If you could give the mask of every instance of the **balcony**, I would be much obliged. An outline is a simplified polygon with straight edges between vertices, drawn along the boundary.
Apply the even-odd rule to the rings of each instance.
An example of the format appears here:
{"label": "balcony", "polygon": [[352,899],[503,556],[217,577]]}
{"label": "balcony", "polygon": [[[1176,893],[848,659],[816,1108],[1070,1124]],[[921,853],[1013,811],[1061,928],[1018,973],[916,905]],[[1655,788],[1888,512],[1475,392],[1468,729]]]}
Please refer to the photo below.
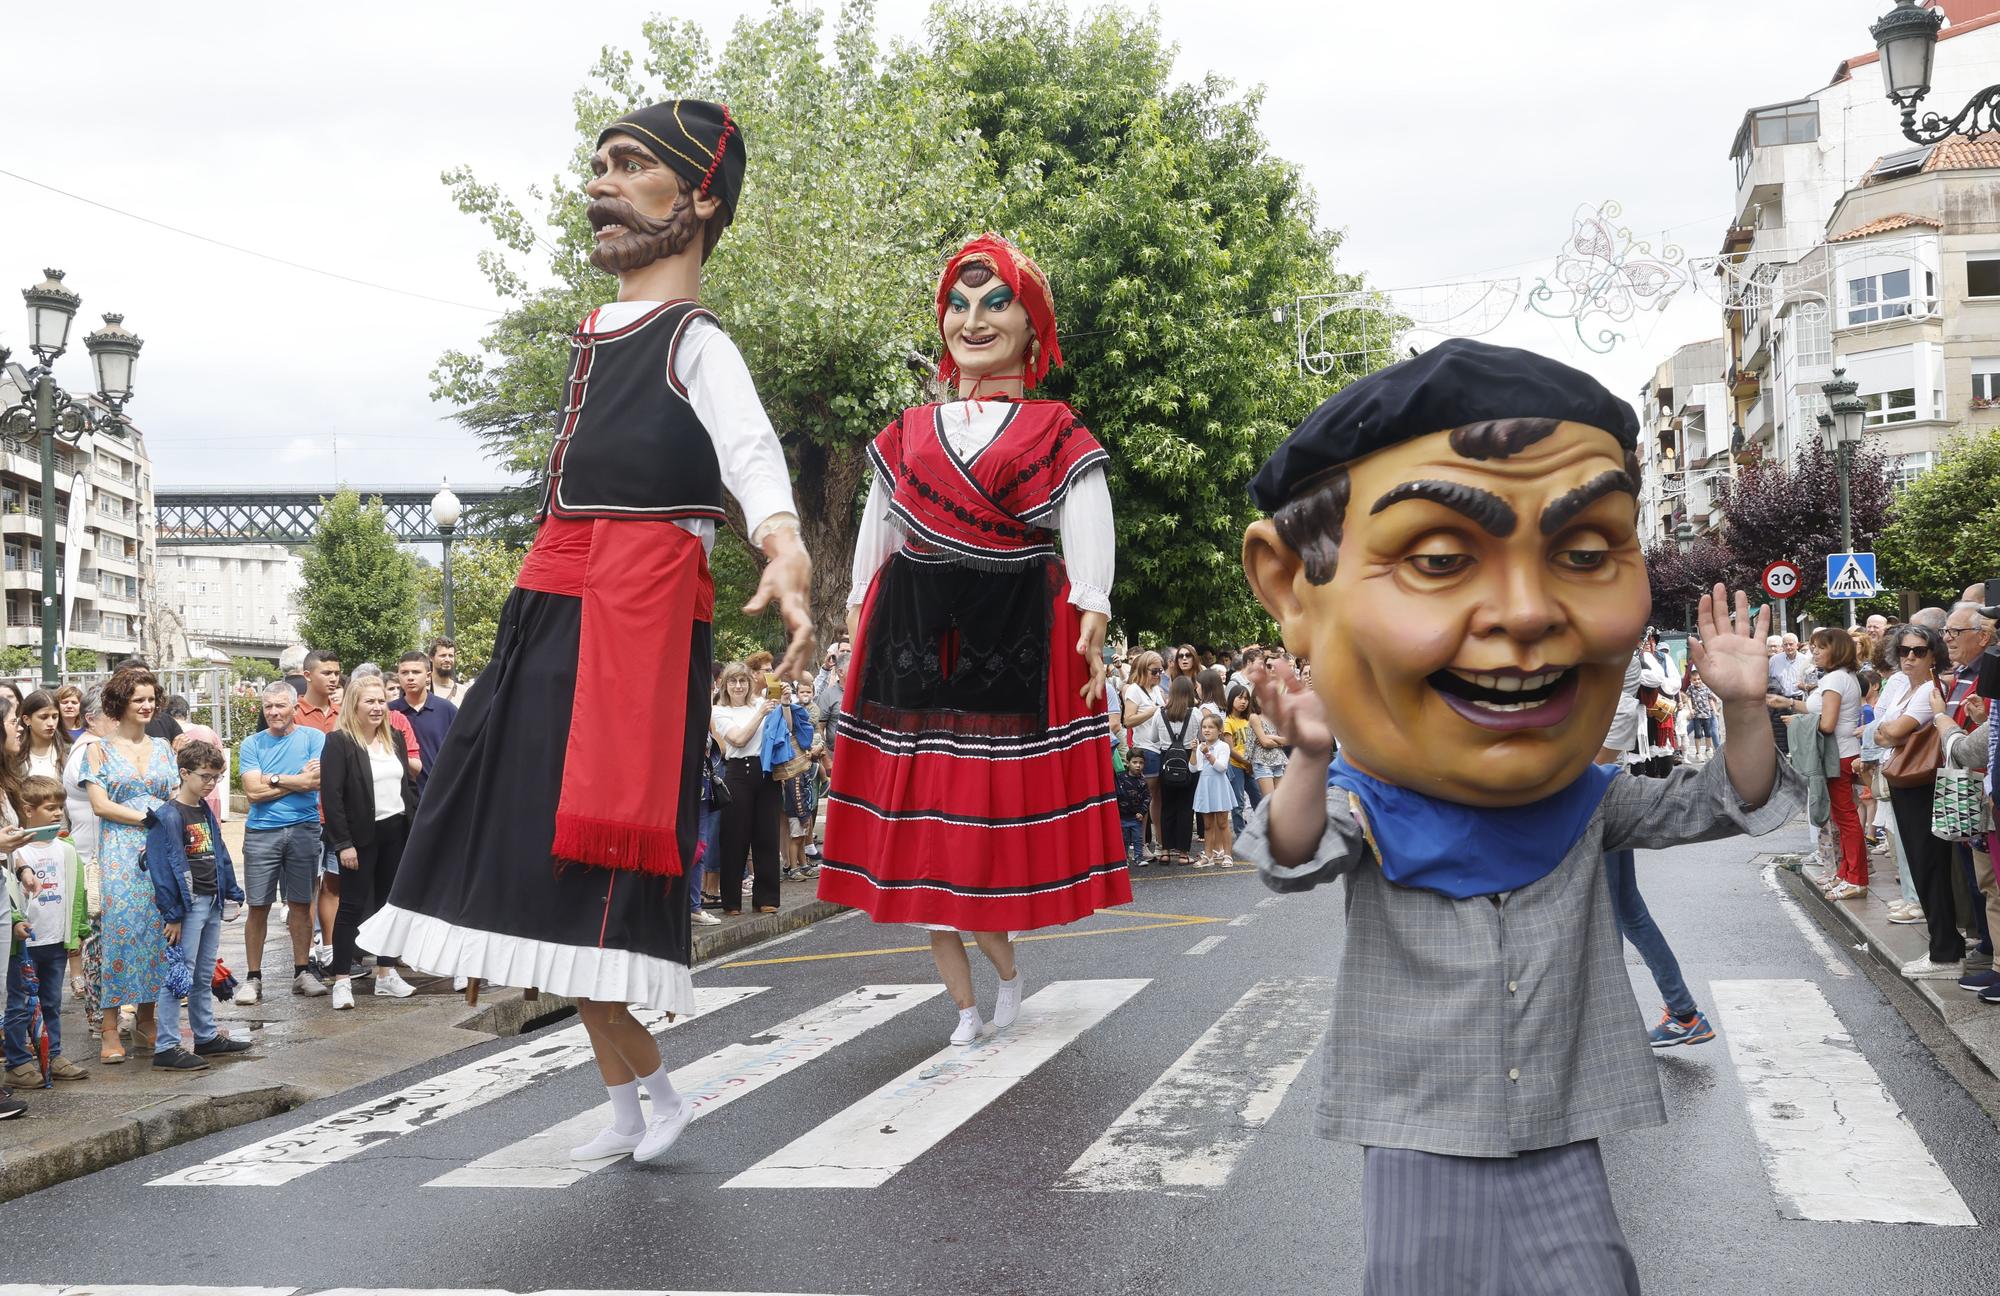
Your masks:
{"label": "balcony", "polygon": [[1761,373],[1770,362],[1771,342],[1771,328],[1768,314],[1760,312],[1753,323],[1744,333],[1741,345],[1743,354],[1742,369],[1751,374]]}
{"label": "balcony", "polygon": [[1765,397],[1761,396],[1753,402],[1745,416],[1743,428],[1746,441],[1753,443],[1768,440],[1773,432],[1773,426],[1770,403]]}

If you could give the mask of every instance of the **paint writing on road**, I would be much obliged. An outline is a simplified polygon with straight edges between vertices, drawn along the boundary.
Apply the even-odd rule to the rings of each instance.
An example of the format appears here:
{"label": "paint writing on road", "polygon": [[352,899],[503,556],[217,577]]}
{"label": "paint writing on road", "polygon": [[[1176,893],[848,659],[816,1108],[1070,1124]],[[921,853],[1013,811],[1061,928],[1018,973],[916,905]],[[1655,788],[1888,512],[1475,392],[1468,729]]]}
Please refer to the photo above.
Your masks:
{"label": "paint writing on road", "polygon": [[[346,1160],[375,1145],[434,1124],[508,1094],[537,1079],[580,1065],[593,1056],[585,1027],[576,1025],[237,1149],[150,1182],[150,1186],[271,1186],[285,1184],[323,1167]],[[677,1026],[759,994],[768,987],[696,988],[694,1011],[663,1025],[664,1014],[644,1011],[637,1016],[650,1030]]]}
{"label": "paint writing on road", "polygon": [[728,1181],[725,1188],[875,1187],[885,1183],[1138,993],[1149,981],[1142,979],[1058,981],[1024,1001],[1019,1019],[1008,1029],[962,1047],[947,1047]]}
{"label": "paint writing on road", "polygon": [[1803,980],[1718,980],[1710,983],[1711,999],[1745,1093],[1751,1126],[1783,1218],[1820,1221],[1974,1226],[1976,1220],[1857,1047],[1816,984]]}
{"label": "paint writing on road", "polygon": [[[670,1079],[685,1101],[695,1102],[695,1120],[830,1052],[834,1048],[944,992],[941,984],[864,986],[761,1033],[748,1042],[731,1045],[672,1072]],[[590,1139],[611,1124],[611,1106],[608,1102],[429,1181],[427,1187],[565,1187],[624,1158],[617,1156],[583,1163],[570,1159],[569,1149]]]}
{"label": "paint writing on road", "polygon": [[1331,978],[1266,979],[1254,985],[1113,1122],[1058,1181],[1057,1188],[1082,1191],[1209,1190],[1223,1188],[1245,1149],[1282,1102],[1324,1032],[1331,1001]]}
{"label": "paint writing on road", "polygon": [[1841,977],[1852,976],[1852,968],[1839,957],[1818,929],[1785,890],[1776,877],[1777,864],[1765,866],[1762,874],[1765,884],[1776,897],[1783,912],[1812,948],[1831,974]]}

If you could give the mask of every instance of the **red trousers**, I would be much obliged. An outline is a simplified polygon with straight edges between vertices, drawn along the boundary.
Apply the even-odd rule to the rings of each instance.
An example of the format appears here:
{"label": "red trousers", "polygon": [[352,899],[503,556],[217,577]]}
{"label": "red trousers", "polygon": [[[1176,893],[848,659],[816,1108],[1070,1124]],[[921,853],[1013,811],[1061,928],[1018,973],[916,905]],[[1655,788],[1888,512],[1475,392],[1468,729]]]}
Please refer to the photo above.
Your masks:
{"label": "red trousers", "polygon": [[1853,770],[1858,757],[1843,757],[1840,762],[1838,777],[1829,780],[1831,812],[1837,835],[1840,853],[1839,878],[1856,886],[1867,886],[1869,879],[1869,867],[1854,793]]}

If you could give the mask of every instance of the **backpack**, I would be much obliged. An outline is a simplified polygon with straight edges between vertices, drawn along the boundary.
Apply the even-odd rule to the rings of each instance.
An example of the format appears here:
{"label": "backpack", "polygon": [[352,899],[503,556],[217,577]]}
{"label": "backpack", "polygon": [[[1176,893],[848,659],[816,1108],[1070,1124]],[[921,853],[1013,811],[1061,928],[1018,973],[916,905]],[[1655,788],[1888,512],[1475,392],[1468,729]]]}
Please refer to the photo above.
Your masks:
{"label": "backpack", "polygon": [[1186,730],[1194,715],[1192,710],[1181,724],[1178,733],[1168,726],[1169,746],[1161,752],[1160,784],[1164,788],[1181,789],[1194,785],[1195,777],[1190,765],[1188,750],[1184,742]]}

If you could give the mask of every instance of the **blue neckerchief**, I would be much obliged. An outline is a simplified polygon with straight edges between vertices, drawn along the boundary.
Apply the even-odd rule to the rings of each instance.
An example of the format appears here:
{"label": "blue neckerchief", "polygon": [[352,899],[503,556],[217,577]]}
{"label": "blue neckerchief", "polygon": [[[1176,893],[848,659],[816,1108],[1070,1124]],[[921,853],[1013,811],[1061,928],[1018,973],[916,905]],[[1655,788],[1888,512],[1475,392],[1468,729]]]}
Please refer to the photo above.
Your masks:
{"label": "blue neckerchief", "polygon": [[1525,887],[1553,871],[1584,832],[1619,769],[1594,765],[1565,789],[1539,801],[1513,807],[1483,808],[1450,802],[1378,780],[1337,756],[1329,770],[1328,785],[1344,788],[1359,797],[1386,878],[1397,885],[1430,891],[1455,899],[1489,896]]}

